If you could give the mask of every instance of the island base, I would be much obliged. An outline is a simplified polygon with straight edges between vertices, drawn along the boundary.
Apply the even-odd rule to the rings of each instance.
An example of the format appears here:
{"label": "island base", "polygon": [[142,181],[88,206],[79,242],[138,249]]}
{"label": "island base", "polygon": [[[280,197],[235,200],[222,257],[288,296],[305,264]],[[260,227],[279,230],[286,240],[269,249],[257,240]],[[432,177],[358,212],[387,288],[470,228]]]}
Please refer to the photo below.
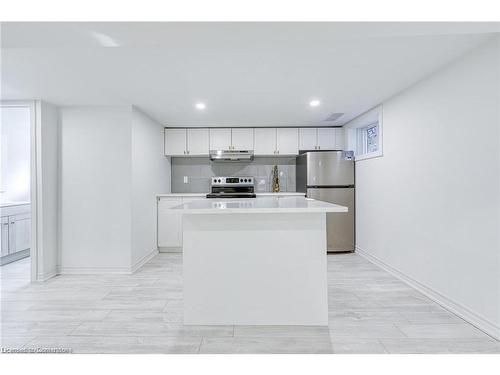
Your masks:
{"label": "island base", "polygon": [[252,213],[248,214],[183,214],[184,323],[196,325],[328,325],[326,230],[326,213]]}

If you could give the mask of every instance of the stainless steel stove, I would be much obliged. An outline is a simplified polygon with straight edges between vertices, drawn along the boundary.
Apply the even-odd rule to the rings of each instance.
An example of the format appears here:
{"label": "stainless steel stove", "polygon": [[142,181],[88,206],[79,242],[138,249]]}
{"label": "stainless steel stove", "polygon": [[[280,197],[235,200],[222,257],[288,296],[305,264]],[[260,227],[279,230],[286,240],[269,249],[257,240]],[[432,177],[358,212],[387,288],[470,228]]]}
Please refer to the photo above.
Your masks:
{"label": "stainless steel stove", "polygon": [[205,196],[208,198],[255,198],[256,196],[254,189],[254,177],[242,176],[244,177],[212,177],[211,182],[211,192]]}

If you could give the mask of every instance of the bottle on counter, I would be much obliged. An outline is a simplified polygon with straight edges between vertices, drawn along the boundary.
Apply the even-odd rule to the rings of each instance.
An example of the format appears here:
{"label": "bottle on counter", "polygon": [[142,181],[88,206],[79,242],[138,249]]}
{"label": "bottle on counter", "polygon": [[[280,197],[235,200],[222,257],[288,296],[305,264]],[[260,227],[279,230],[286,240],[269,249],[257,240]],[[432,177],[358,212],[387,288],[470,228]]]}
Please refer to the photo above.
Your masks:
{"label": "bottle on counter", "polygon": [[280,186],[279,177],[278,166],[276,165],[274,165],[272,171],[272,192],[276,192],[274,193],[280,192]]}

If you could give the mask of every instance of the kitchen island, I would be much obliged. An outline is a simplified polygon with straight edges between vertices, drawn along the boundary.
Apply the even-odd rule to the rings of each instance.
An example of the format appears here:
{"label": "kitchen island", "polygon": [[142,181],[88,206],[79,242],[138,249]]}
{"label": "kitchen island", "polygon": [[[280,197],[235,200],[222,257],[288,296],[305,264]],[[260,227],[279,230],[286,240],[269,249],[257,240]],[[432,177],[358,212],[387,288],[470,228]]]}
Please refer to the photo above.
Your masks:
{"label": "kitchen island", "polygon": [[264,197],[253,199],[201,199],[175,206],[170,209],[182,214],[183,220],[184,324],[240,325],[328,325],[326,234],[326,213],[346,213],[347,207],[291,195],[290,197]]}

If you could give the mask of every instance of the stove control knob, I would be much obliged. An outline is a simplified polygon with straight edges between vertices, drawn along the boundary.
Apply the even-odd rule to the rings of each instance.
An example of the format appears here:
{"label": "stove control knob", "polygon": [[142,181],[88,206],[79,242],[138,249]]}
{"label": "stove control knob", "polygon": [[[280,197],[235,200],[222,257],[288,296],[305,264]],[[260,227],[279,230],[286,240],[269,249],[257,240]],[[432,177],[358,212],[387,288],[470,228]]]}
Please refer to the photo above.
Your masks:
{"label": "stove control knob", "polygon": [[221,181],[221,179],[218,179],[219,184]]}

